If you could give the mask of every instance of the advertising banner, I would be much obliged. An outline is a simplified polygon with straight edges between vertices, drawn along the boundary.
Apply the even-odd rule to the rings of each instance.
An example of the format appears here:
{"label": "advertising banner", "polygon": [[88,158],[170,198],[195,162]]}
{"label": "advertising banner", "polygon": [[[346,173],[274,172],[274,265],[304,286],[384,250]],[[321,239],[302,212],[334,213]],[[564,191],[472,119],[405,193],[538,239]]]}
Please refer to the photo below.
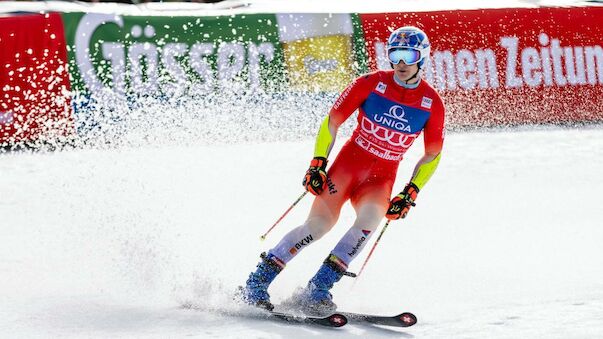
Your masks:
{"label": "advertising banner", "polygon": [[200,94],[225,90],[250,90],[278,88],[283,80],[283,53],[280,44],[275,14],[263,14],[195,17],[171,16],[131,16],[95,13],[64,13],[63,17],[69,50],[70,68],[75,89],[90,92],[109,90],[119,94],[136,94],[155,95]]}
{"label": "advertising banner", "polygon": [[425,66],[426,77],[442,94],[448,109],[448,122],[455,125],[489,125],[535,123],[561,123],[566,122],[603,120],[603,26],[601,22],[603,7],[581,7],[577,8],[517,8],[385,14],[360,14],[363,32],[366,40],[370,69],[390,68],[385,53],[385,42],[392,30],[405,25],[412,25],[422,28],[428,35],[432,45],[431,61]]}
{"label": "advertising banner", "polygon": [[62,19],[59,14],[26,14],[0,17],[0,144],[13,144],[19,142],[27,142],[48,140],[71,133],[73,125],[71,114],[69,94],[70,87]]}
{"label": "advertising banner", "polygon": [[356,71],[354,66],[352,36],[354,31],[350,14],[320,14],[277,14],[277,19],[280,37],[283,46],[285,57],[285,64],[291,90],[314,91],[342,91],[350,81],[354,79]]}
{"label": "advertising banner", "polygon": [[447,122],[450,126],[489,126],[537,123],[563,123],[603,121],[603,7],[588,6],[565,8],[517,8],[435,11],[410,13],[332,14],[319,13],[239,14],[204,16],[131,15],[108,13],[16,14],[0,17],[0,144],[39,140],[72,133],[74,125],[70,103],[76,102],[78,108],[86,105],[86,100],[70,100],[72,94],[107,93],[130,97],[139,95],[166,98],[201,95],[221,95],[228,92],[251,93],[258,91],[339,93],[355,76],[376,69],[389,69],[384,43],[392,30],[405,25],[414,25],[426,30],[432,45],[431,57],[424,67],[425,77],[442,95],[448,109]]}

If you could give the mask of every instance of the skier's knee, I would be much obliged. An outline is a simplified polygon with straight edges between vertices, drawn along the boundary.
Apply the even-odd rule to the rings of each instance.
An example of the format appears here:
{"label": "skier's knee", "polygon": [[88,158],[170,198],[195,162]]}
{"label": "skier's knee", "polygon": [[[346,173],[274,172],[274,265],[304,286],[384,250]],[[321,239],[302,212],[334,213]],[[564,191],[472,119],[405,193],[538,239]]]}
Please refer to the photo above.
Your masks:
{"label": "skier's knee", "polygon": [[313,234],[317,240],[319,239],[329,231],[330,231],[335,223],[331,218],[326,218],[321,216],[312,217],[307,219],[306,224],[310,230],[311,234]]}
{"label": "skier's knee", "polygon": [[369,205],[367,206],[363,206],[363,208],[357,210],[357,217],[352,226],[352,227],[356,228],[360,228],[373,230],[377,228],[384,215],[385,211],[381,206],[377,205]]}

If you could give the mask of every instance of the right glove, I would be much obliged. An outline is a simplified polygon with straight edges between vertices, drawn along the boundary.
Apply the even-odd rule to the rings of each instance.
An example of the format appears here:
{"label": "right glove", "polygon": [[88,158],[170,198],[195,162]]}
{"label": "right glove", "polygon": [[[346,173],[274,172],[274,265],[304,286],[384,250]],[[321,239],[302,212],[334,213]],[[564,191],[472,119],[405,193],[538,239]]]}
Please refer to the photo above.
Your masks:
{"label": "right glove", "polygon": [[323,157],[314,157],[304,177],[303,184],[308,191],[314,195],[319,195],[323,192],[326,187],[327,183],[327,176],[326,171],[327,159]]}

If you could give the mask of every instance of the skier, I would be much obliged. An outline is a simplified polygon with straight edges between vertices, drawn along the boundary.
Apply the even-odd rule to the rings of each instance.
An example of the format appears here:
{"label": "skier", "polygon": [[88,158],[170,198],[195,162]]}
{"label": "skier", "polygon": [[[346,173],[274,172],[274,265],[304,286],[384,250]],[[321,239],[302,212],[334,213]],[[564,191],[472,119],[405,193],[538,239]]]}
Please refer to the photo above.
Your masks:
{"label": "skier", "polygon": [[[321,125],[316,140],[314,156],[304,177],[303,184],[308,191],[316,196],[307,219],[302,225],[292,230],[273,248],[262,255],[256,271],[252,272],[241,291],[243,300],[247,303],[271,310],[273,309],[267,289],[274,279],[299,252],[319,239],[331,229],[338,219],[342,205],[349,199],[357,215],[354,223],[328,256],[298,297],[301,308],[310,313],[333,312],[336,308],[330,290],[343,276],[352,260],[358,256],[384,216],[390,220],[404,218],[415,203],[417,196],[438,166],[444,137],[444,105],[439,95],[426,81],[421,79],[421,73],[430,52],[430,45],[426,33],[415,27],[407,26],[395,30],[390,36],[386,45],[386,51],[393,70],[373,72],[358,78],[344,90]],[[403,190],[390,201],[391,194],[399,163],[405,153],[422,131],[424,135],[425,155],[418,161],[411,178]],[[343,147],[327,173],[327,158],[334,143],[338,128],[356,109],[359,109],[358,124],[352,136]]]}

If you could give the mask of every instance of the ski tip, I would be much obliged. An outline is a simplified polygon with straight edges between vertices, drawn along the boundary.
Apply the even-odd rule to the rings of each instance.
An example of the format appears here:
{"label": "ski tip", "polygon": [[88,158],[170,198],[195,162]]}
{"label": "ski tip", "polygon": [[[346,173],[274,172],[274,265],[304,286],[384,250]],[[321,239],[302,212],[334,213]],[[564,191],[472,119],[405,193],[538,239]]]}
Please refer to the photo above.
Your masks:
{"label": "ski tip", "polygon": [[348,322],[348,320],[344,315],[335,313],[331,315],[327,318],[330,324],[335,327],[341,327],[347,324]]}
{"label": "ski tip", "polygon": [[412,326],[413,325],[417,323],[417,319],[415,315],[409,312],[404,312],[397,316],[398,320],[406,327]]}

